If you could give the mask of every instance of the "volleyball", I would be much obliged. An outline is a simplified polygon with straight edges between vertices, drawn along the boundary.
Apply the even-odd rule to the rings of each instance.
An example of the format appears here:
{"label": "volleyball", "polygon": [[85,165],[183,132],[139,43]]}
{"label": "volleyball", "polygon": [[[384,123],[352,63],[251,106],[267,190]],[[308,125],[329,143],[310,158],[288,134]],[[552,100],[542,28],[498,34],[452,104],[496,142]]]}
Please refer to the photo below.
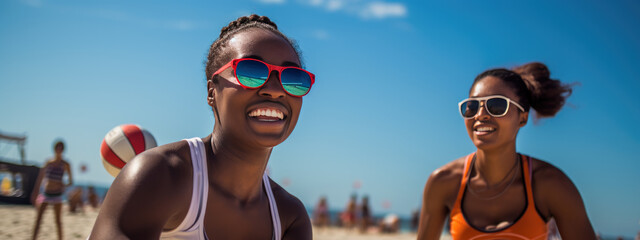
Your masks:
{"label": "volleyball", "polygon": [[135,124],[123,124],[111,129],[106,135],[101,143],[100,152],[103,164],[108,173],[113,176],[116,177],[125,164],[131,160],[137,155],[145,151],[146,150],[158,146],[152,134],[148,131]]}

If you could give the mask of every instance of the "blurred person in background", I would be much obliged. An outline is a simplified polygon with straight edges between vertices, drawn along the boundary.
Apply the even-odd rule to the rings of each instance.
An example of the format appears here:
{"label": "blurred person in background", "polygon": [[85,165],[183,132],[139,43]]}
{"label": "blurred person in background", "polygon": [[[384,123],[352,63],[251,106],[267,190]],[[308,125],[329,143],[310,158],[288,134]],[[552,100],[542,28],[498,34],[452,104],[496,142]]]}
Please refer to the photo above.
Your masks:
{"label": "blurred person in background", "polygon": [[[56,227],[59,239],[63,238],[61,211],[63,198],[66,188],[73,184],[73,179],[70,164],[62,158],[65,147],[63,140],[58,140],[53,143],[54,157],[46,161],[45,165],[41,168],[31,195],[31,202],[36,206],[37,210],[36,220],[33,231],[32,239],[37,239],[38,234],[42,218],[42,216],[48,205],[53,204]],[[63,177],[65,174],[69,177],[67,183],[63,183]],[[44,180],[44,191],[39,193],[41,184]]]}

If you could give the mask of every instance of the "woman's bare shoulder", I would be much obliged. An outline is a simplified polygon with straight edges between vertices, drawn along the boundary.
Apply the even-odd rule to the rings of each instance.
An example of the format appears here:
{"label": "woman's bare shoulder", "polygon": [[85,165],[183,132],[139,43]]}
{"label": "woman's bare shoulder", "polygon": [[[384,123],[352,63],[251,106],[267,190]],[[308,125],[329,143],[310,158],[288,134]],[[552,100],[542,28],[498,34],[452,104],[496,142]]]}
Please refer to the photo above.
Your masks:
{"label": "woman's bare shoulder", "polygon": [[130,163],[139,162],[144,162],[145,164],[164,165],[170,167],[180,167],[184,165],[190,165],[190,152],[188,144],[184,141],[179,141],[159,146],[148,150],[135,157]]}
{"label": "woman's bare shoulder", "polygon": [[566,206],[567,203],[578,202],[582,201],[579,193],[576,187],[569,177],[559,168],[545,161],[533,158],[532,159],[532,187],[535,203],[538,210],[542,217],[547,219],[551,217],[553,209],[559,206]]}
{"label": "woman's bare shoulder", "polygon": [[270,179],[270,183],[273,193],[278,205],[279,212],[281,213],[281,217],[298,217],[302,213],[306,214],[306,209],[303,204],[298,198],[291,194],[278,184],[274,181]]}
{"label": "woman's bare shoulder", "polygon": [[69,164],[68,160],[62,160],[62,163],[64,167],[69,168],[70,168],[70,162]]}
{"label": "woman's bare shoulder", "polygon": [[531,165],[533,176],[532,174],[533,181],[536,185],[548,187],[562,187],[557,185],[559,183],[570,183],[571,181],[568,177],[562,170],[550,163],[546,161],[538,159],[532,157]]}
{"label": "woman's bare shoulder", "polygon": [[289,231],[295,236],[291,239],[306,239],[308,234],[310,238],[311,228],[310,220],[304,205],[298,198],[288,192],[274,181],[270,179],[271,187],[277,204],[281,222],[283,227],[283,232]]}
{"label": "woman's bare shoulder", "polygon": [[191,175],[191,166],[188,143],[180,142],[175,142],[168,144],[159,146],[148,150],[138,155],[126,164],[119,174],[114,182],[115,185],[124,189],[133,188],[139,188],[148,189],[157,187],[163,189],[168,189],[168,191],[174,191],[186,182],[187,177]]}
{"label": "woman's bare shoulder", "polygon": [[461,157],[450,162],[432,172],[425,186],[423,194],[423,202],[430,202],[430,206],[444,206],[451,207],[457,196],[461,180],[463,175],[466,157]]}
{"label": "woman's bare shoulder", "polygon": [[181,142],[175,142],[148,150],[138,155],[127,163],[111,185],[93,229],[93,236],[107,236],[111,233],[120,232],[127,236],[142,236],[153,238],[169,223],[178,222],[174,219],[177,213],[184,212],[189,206],[192,182],[190,176],[192,175],[188,144]]}
{"label": "woman's bare shoulder", "polygon": [[465,156],[454,160],[433,171],[429,177],[429,181],[433,181],[434,183],[439,185],[443,184],[447,185],[459,183],[464,173],[465,164],[467,156]]}
{"label": "woman's bare shoulder", "polygon": [[55,162],[55,158],[51,157],[53,158],[48,158],[44,161],[46,162],[44,163],[42,168],[45,168],[49,166],[53,163]]}

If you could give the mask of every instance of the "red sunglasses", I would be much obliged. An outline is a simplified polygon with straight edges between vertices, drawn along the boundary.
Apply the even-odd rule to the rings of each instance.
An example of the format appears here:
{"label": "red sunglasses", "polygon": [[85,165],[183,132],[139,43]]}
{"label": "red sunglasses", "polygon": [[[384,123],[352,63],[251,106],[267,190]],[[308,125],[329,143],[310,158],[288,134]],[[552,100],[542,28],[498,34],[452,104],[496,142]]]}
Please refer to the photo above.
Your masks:
{"label": "red sunglasses", "polygon": [[230,67],[233,68],[235,76],[241,86],[246,89],[254,89],[262,87],[268,79],[272,71],[277,71],[283,90],[288,94],[295,97],[301,97],[307,94],[315,81],[315,75],[301,68],[290,66],[279,66],[270,64],[256,59],[246,58],[232,60],[213,73],[212,78],[223,71]]}

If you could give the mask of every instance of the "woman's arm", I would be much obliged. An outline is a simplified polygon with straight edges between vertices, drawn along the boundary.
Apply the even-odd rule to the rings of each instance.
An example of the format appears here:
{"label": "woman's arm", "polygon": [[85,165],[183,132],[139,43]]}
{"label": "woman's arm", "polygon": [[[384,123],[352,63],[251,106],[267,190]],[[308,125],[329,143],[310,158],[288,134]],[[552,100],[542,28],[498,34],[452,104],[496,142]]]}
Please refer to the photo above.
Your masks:
{"label": "woman's arm", "polygon": [[549,216],[555,218],[555,220],[562,238],[566,240],[582,240],[597,239],[587,215],[583,201],[578,190],[571,180],[559,169],[550,165],[546,165],[536,176],[534,184],[542,184],[537,188],[544,197],[543,201],[545,202]]}
{"label": "woman's arm", "polygon": [[296,197],[287,192],[287,191],[274,181],[270,179],[270,183],[274,197],[275,197],[282,226],[282,240],[312,240],[312,231],[311,222],[305,207],[301,201]]}
{"label": "woman's arm", "polygon": [[147,151],[128,162],[114,181],[105,198],[89,239],[158,239],[163,229],[168,224],[175,223],[175,228],[186,214],[185,210],[189,208],[192,189],[192,181],[186,181],[192,179],[192,172],[190,162],[186,162],[176,154],[161,152],[162,148]]}
{"label": "woman's arm", "polygon": [[30,198],[31,204],[34,204],[35,206],[35,200],[40,190],[40,186],[45,173],[46,167],[49,165],[48,160],[43,167],[39,170],[38,176],[34,184],[34,185]]}
{"label": "woman's arm", "polygon": [[[287,229],[283,231],[283,240],[297,240],[312,239],[311,222],[306,210],[303,207],[298,209],[305,210],[303,211],[298,211],[298,215],[291,225]],[[302,205],[302,203],[299,204]]]}
{"label": "woman's arm", "polygon": [[73,185],[73,179],[70,164],[68,162],[64,161],[64,166],[66,173],[67,171],[68,177],[68,184],[66,186],[68,187]]}
{"label": "woman's arm", "polygon": [[433,172],[426,183],[423,195],[423,201],[418,229],[418,240],[436,240],[440,239],[445,220],[449,211],[446,204],[447,194],[448,191],[446,182],[450,177],[450,172],[448,171],[439,169]]}

